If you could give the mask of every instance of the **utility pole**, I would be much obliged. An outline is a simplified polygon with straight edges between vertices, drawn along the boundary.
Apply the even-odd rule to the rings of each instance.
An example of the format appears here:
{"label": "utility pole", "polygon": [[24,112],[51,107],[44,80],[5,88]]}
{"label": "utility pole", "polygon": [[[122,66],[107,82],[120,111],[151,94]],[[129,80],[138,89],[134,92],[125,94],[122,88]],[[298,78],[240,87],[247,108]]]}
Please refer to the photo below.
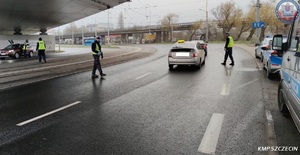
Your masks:
{"label": "utility pole", "polygon": [[[257,0],[256,9],[256,22],[260,22],[260,0]],[[257,28],[256,31],[258,39],[258,44],[260,41],[260,28]]]}
{"label": "utility pole", "polygon": [[84,29],[83,20],[82,22],[82,27],[81,25],[82,33],[82,45],[84,45]]}
{"label": "utility pole", "polygon": [[109,9],[107,9],[108,13],[108,47],[110,44],[110,33],[109,30],[110,32],[109,28],[110,30],[109,25]]}
{"label": "utility pole", "polygon": [[58,42],[59,46],[59,53],[60,51],[60,25],[58,28],[58,32],[59,38],[58,36],[59,40],[59,44]]}
{"label": "utility pole", "polygon": [[97,27],[96,16],[95,19],[95,37],[97,37]]}
{"label": "utility pole", "polygon": [[208,0],[206,0],[206,36],[205,41],[207,44],[208,40],[208,29],[209,31],[208,22]]}

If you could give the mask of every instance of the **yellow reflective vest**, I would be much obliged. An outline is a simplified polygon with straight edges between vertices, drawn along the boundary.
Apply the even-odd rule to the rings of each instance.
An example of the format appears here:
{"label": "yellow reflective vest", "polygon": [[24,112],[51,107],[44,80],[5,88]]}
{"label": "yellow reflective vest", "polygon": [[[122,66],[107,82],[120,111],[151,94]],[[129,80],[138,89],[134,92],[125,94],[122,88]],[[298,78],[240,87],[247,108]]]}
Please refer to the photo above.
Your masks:
{"label": "yellow reflective vest", "polygon": [[38,50],[45,50],[46,49],[45,44],[45,42],[43,41],[38,41],[39,45]]}
{"label": "yellow reflective vest", "polygon": [[227,47],[231,47],[231,49],[234,45],[234,42],[232,37],[230,36],[228,36],[229,40],[229,42],[227,46]]}
{"label": "yellow reflective vest", "polygon": [[26,50],[27,45],[25,43],[23,46],[23,51]]}
{"label": "yellow reflective vest", "polygon": [[[95,50],[99,52],[100,52],[100,48],[98,44],[96,42],[95,45]],[[99,53],[96,53],[93,51],[92,50],[93,55],[97,55]]]}

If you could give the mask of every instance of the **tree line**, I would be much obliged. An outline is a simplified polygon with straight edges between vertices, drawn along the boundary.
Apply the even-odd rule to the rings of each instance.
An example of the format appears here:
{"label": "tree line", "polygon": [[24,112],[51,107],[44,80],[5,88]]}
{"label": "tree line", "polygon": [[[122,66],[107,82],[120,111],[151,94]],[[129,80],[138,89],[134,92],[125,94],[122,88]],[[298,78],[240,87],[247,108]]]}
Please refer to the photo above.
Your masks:
{"label": "tree line", "polygon": [[[276,2],[273,0],[265,2],[260,3],[260,21],[264,22],[265,24],[263,28],[261,28],[259,36],[256,36],[256,29],[252,28],[252,22],[256,22],[256,2],[252,1],[249,7],[249,11],[245,11],[238,7],[235,2],[230,1],[230,2],[221,3],[220,5],[214,8],[210,12],[214,18],[209,20],[208,30],[209,36],[209,40],[224,40],[225,34],[226,32],[230,32],[234,39],[235,40],[244,40],[249,41],[259,37],[259,40],[262,40],[266,35],[281,34],[285,34],[287,30],[287,25],[285,25],[277,19],[275,12]],[[200,38],[204,40],[206,28],[206,24],[204,20],[200,20],[195,22],[191,29],[183,39],[187,39],[190,40],[194,38],[197,33],[200,34]],[[178,15],[171,13],[164,17],[161,23],[164,28],[170,32],[168,33],[173,33],[171,29],[173,23],[174,25],[178,19]],[[177,29],[173,27],[173,31]]]}
{"label": "tree line", "polygon": [[[281,34],[286,34],[288,26],[284,24],[278,20],[275,14],[275,10],[276,4],[275,0],[270,0],[266,2],[262,2],[260,5],[260,21],[263,21],[265,24],[263,28],[261,28],[259,36],[255,33],[257,30],[252,28],[252,22],[256,22],[256,2],[252,0],[248,10],[245,11],[237,6],[235,2],[231,1],[226,2],[219,5],[212,9],[209,13],[213,15],[213,18],[208,20],[208,33],[210,41],[219,40],[225,40],[225,32],[230,32],[234,39],[235,40],[244,40],[249,41],[254,40],[259,37],[259,40],[262,40],[266,35]],[[182,32],[176,31],[176,26],[175,26],[178,21],[179,15],[173,13],[169,13],[162,19],[160,23],[163,29],[167,34],[170,41],[174,41],[174,38],[178,38],[186,40],[191,40],[195,38],[199,38],[204,40],[205,36],[206,28],[206,21],[203,20],[195,21],[190,30],[186,32]],[[73,32],[82,32],[82,27],[78,28],[73,22],[62,32],[65,34],[71,34],[73,30]],[[124,29],[124,17],[122,13],[120,13],[118,18],[117,29]]]}

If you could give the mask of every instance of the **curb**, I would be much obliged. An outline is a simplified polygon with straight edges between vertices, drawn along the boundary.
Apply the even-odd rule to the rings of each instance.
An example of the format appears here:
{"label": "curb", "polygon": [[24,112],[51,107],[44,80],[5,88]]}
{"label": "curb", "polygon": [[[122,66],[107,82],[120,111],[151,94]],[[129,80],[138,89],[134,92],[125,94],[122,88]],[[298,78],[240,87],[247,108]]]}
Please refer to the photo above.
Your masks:
{"label": "curb", "polygon": [[[274,121],[270,110],[267,109],[265,102],[264,105],[265,115],[267,122],[265,125],[266,129],[266,138],[267,146],[278,146],[277,139],[277,137],[275,131]],[[255,62],[258,69],[259,69],[259,65],[255,57],[252,53],[252,52],[248,50],[241,46],[237,45],[236,47],[240,48],[241,49],[246,52],[252,56]],[[279,152],[275,152],[270,150],[269,149],[267,155],[279,155]],[[262,79],[261,82],[262,84]]]}

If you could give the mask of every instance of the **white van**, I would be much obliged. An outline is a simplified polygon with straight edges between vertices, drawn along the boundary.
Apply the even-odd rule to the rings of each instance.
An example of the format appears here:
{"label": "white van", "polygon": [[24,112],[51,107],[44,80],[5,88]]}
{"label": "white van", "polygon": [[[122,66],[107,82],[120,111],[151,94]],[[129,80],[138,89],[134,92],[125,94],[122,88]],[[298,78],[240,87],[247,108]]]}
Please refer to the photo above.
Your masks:
{"label": "white van", "polygon": [[272,48],[278,52],[282,52],[283,54],[281,67],[280,74],[281,79],[278,88],[278,104],[279,110],[283,113],[290,112],[294,122],[299,132],[300,132],[300,51],[299,38],[300,34],[297,27],[300,27],[300,18],[296,19],[294,24],[291,25],[289,34],[286,43],[283,42],[283,35],[276,35],[273,37]]}

